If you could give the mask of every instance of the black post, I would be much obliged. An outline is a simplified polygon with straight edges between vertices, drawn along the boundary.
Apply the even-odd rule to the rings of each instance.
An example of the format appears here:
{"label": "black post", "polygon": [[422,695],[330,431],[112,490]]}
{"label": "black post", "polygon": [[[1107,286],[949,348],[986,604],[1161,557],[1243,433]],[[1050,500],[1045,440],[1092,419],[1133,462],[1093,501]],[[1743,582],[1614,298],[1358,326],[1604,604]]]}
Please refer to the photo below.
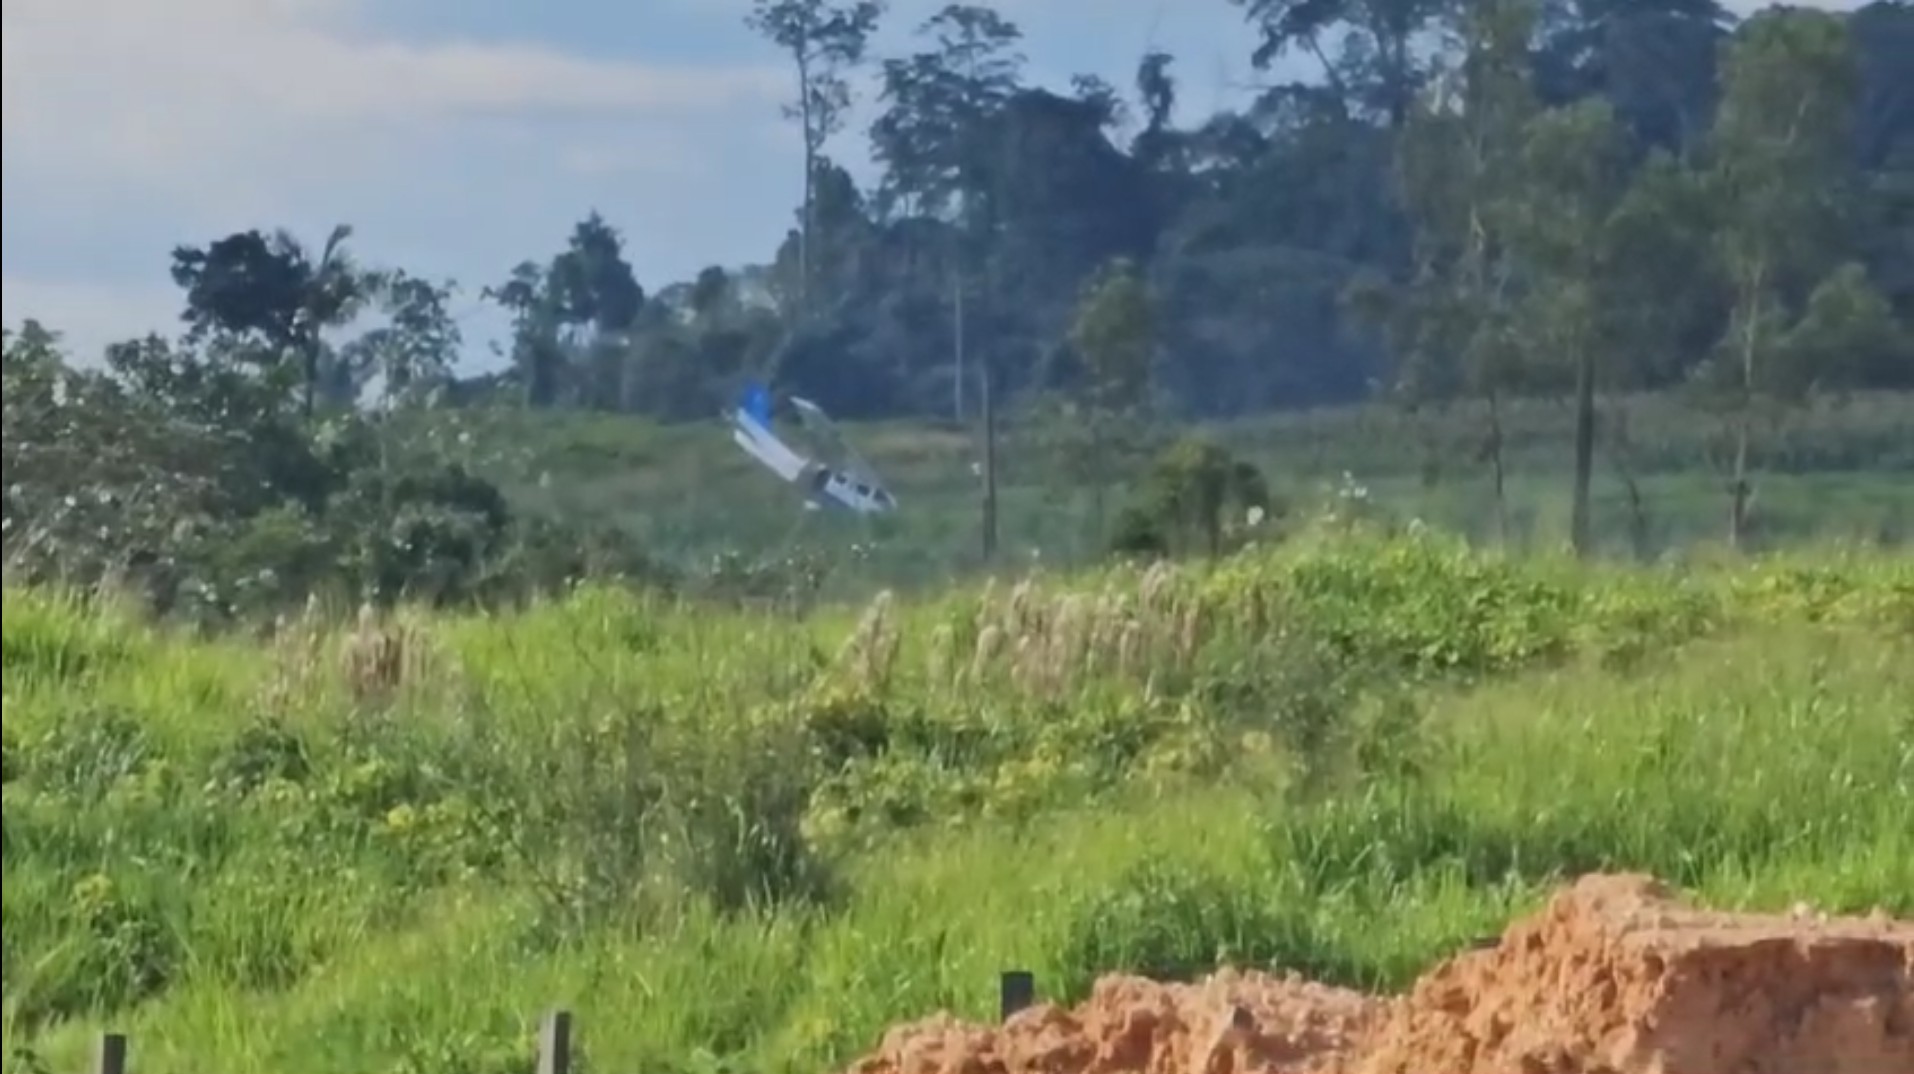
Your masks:
{"label": "black post", "polygon": [[1028,970],[1003,971],[1000,978],[1000,1018],[1006,1021],[1012,1016],[1033,1006],[1036,1002],[1034,975]]}
{"label": "black post", "polygon": [[572,1036],[572,1015],[563,1009],[550,1011],[546,1016],[541,1026],[537,1064],[538,1074],[572,1074],[573,1057]]}
{"label": "black post", "polygon": [[121,1033],[106,1033],[101,1036],[96,1057],[96,1074],[125,1074],[127,1055],[127,1038]]}

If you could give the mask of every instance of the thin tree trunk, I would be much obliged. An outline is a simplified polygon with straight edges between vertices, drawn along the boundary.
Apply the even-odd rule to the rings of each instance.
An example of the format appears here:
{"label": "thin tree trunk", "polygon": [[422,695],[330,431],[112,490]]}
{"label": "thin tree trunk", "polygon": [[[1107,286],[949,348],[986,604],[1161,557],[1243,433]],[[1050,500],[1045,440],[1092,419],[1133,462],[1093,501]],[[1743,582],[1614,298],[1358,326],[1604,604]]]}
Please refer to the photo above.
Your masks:
{"label": "thin tree trunk", "polygon": [[966,366],[964,286],[965,280],[959,267],[953,293],[954,325],[954,342],[953,353],[955,369],[953,380],[954,420],[961,424],[965,419],[965,388]]}
{"label": "thin tree trunk", "polygon": [[1748,516],[1749,487],[1748,474],[1755,375],[1756,346],[1761,312],[1760,289],[1763,272],[1757,271],[1746,303],[1747,320],[1744,326],[1741,352],[1741,398],[1737,409],[1736,438],[1730,487],[1729,545],[1732,549],[1741,550],[1745,539]]}
{"label": "thin tree trunk", "polygon": [[1499,394],[1491,390],[1488,394],[1490,432],[1488,445],[1493,477],[1494,498],[1500,541],[1505,548],[1510,542],[1510,526],[1506,495],[1506,476],[1503,452],[1503,433],[1499,410]]}
{"label": "thin tree trunk", "polygon": [[1608,432],[1606,454],[1617,477],[1624,487],[1629,508],[1629,530],[1632,551],[1638,560],[1646,560],[1649,556],[1649,519],[1645,500],[1628,458],[1630,447],[1626,427],[1626,413],[1618,402],[1609,420],[1603,423]]}
{"label": "thin tree trunk", "polygon": [[1572,498],[1571,543],[1576,556],[1587,556],[1591,550],[1591,490],[1596,421],[1593,348],[1584,345],[1577,361],[1574,478]]}
{"label": "thin tree trunk", "polygon": [[302,345],[303,357],[304,390],[303,399],[303,417],[309,422],[315,415],[318,374],[318,345],[316,340],[306,342]]}
{"label": "thin tree trunk", "polygon": [[1731,548],[1738,550],[1742,548],[1746,532],[1749,489],[1747,474],[1750,434],[1748,416],[1744,413],[1739,419],[1736,432],[1736,442],[1730,491],[1731,497],[1729,527],[1729,543]]}

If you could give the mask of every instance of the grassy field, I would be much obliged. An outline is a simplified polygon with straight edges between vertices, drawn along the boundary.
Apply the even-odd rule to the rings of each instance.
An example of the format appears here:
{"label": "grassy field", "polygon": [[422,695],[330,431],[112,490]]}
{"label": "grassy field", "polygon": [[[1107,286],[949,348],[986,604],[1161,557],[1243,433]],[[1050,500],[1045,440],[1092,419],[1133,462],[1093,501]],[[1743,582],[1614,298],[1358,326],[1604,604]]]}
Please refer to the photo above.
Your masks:
{"label": "grassy field", "polygon": [[999,968],[1031,967],[1049,994],[1079,994],[1099,970],[1191,974],[1218,962],[1285,965],[1335,981],[1389,987],[1534,903],[1557,876],[1600,866],[1650,870],[1724,905],[1914,910],[1914,564],[1906,553],[1816,547],[1753,563],[1633,569],[1493,556],[1420,532],[1388,537],[1322,524],[1284,544],[1200,568],[1073,575],[894,599],[798,621],[683,606],[600,588],[507,616],[292,621],[268,639],[191,639],[147,624],[105,600],[23,590],[5,593],[4,1035],[11,1070],[76,1070],[92,1033],[109,1024],[132,1033],[142,1074],[258,1070],[287,1074],[528,1072],[533,1017],[552,1003],[575,1009],[590,1072],[825,1071],[872,1044],[884,1024],[944,1007],[984,1016]]}
{"label": "grassy field", "polygon": [[[971,467],[982,451],[976,430],[902,422],[850,427],[849,438],[898,493],[902,509],[896,516],[867,522],[806,514],[793,496],[729,443],[720,421],[662,428],[624,417],[467,411],[436,431],[436,442],[503,482],[520,501],[565,516],[613,525],[668,560],[693,567],[726,550],[751,558],[801,555],[844,562],[847,547],[858,546],[843,592],[941,582],[979,566],[981,486]],[[1481,407],[1460,406],[1413,417],[1378,406],[1293,412],[1198,429],[1258,466],[1291,509],[1306,515],[1358,488],[1367,492],[1371,510],[1427,522],[1489,544],[1501,541],[1488,464],[1480,456],[1487,423]],[[1914,395],[1878,394],[1822,402],[1763,425],[1757,440],[1753,545],[1770,549],[1803,540],[1838,539],[1901,546],[1914,536]],[[1598,544],[1609,555],[1646,559],[1721,540],[1726,535],[1726,444],[1721,423],[1666,395],[1608,402],[1605,446],[1594,480]],[[1101,554],[1088,488],[1057,465],[1052,428],[1012,418],[1000,435],[1001,547],[1008,563],[1081,566]],[[1553,551],[1567,539],[1572,428],[1565,405],[1527,400],[1504,408],[1510,547]]]}

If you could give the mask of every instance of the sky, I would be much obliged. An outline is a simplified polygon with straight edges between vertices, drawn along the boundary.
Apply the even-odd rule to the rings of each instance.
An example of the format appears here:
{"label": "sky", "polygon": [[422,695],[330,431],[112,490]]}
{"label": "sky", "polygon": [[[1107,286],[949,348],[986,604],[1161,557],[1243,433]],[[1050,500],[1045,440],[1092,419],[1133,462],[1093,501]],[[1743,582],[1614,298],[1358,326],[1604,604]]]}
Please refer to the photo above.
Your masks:
{"label": "sky", "polygon": [[[167,274],[171,249],[251,228],[286,228],[317,246],[335,223],[349,223],[360,259],[460,283],[454,307],[467,336],[468,370],[493,366],[484,344],[504,334],[504,320],[478,297],[521,260],[555,254],[576,221],[594,209],[620,230],[641,283],[654,290],[709,265],[764,262],[793,220],[802,177],[798,133],[779,113],[793,78],[778,52],[743,25],[749,0],[7,0],[0,13],[4,122],[0,319],[11,328],[30,316],[59,331],[82,361],[118,338],[178,330],[179,293]],[[1095,73],[1127,93],[1138,56],[1151,47],[1174,53],[1185,120],[1240,102],[1262,76],[1248,64],[1257,38],[1231,0],[998,0],[993,6],[1024,28],[1022,47],[1034,80],[1062,87],[1073,73]],[[912,32],[946,0],[895,0],[871,51],[880,57],[912,49]],[[869,87],[833,154],[868,177],[862,132],[873,114]],[[1852,10],[1860,0],[1824,0],[1807,6]]]}

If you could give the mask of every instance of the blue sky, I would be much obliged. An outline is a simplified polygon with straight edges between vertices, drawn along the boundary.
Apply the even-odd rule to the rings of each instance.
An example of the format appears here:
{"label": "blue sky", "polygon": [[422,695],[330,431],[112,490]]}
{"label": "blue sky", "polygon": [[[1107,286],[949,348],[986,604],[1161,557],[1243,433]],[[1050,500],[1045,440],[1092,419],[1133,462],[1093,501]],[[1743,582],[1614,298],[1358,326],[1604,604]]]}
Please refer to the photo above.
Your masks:
{"label": "blue sky", "polygon": [[[6,0],[0,30],[4,86],[3,311],[7,326],[31,315],[64,332],[78,354],[147,330],[176,331],[177,293],[167,276],[168,250],[250,227],[287,227],[317,243],[335,221],[353,224],[360,257],[460,281],[459,309],[474,353],[502,329],[476,296],[521,259],[554,253],[575,220],[594,207],[623,232],[642,283],[653,289],[709,264],[764,260],[792,218],[799,176],[797,135],[777,112],[791,79],[777,52],[743,27],[744,0]],[[1024,28],[1032,75],[1057,84],[1086,71],[1127,90],[1136,59],[1149,46],[1176,53],[1186,118],[1238,102],[1255,75],[1247,62],[1256,39],[1229,0],[1001,0],[996,6]],[[908,50],[911,32],[944,0],[895,0],[875,52]],[[865,109],[833,151],[863,174]]]}

